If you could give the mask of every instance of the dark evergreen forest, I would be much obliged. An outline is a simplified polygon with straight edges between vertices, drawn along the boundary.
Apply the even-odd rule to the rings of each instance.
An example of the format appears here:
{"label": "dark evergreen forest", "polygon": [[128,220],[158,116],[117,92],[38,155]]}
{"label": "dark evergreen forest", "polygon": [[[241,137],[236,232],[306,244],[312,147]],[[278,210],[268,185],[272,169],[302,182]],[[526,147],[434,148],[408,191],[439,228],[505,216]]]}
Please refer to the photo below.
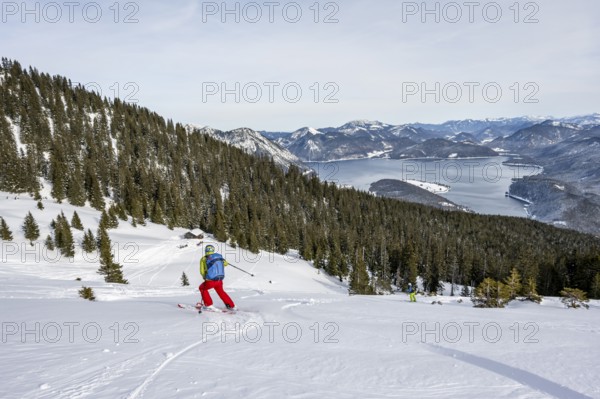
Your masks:
{"label": "dark evergreen forest", "polygon": [[0,70],[0,190],[38,196],[42,182],[52,183],[52,198],[78,206],[89,204],[100,211],[111,205],[128,215],[133,224],[158,223],[173,227],[200,228],[236,245],[254,252],[265,250],[282,253],[298,248],[302,257],[340,279],[349,278],[352,292],[368,294],[388,290],[393,282],[403,286],[421,275],[427,291],[437,291],[441,281],[476,286],[486,278],[505,279],[515,267],[525,279],[534,278],[541,295],[557,295],[565,286],[589,290],[594,277],[600,270],[600,242],[598,238],[521,218],[486,216],[454,211],[445,211],[385,198],[375,198],[370,194],[325,183],[294,168],[283,170],[266,158],[254,157],[197,132],[187,132],[183,126],[142,107],[104,98],[71,83],[67,78],[45,74],[3,58]]}

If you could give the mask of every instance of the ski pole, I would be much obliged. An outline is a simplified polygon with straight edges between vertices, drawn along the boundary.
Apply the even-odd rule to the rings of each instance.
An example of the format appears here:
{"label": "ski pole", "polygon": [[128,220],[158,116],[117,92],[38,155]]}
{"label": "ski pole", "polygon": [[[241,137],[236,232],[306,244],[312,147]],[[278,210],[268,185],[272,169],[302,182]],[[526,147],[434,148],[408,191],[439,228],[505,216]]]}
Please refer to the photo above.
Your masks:
{"label": "ski pole", "polygon": [[247,274],[252,275],[250,276],[254,277],[254,274],[248,272],[234,265],[230,264],[228,265]]}

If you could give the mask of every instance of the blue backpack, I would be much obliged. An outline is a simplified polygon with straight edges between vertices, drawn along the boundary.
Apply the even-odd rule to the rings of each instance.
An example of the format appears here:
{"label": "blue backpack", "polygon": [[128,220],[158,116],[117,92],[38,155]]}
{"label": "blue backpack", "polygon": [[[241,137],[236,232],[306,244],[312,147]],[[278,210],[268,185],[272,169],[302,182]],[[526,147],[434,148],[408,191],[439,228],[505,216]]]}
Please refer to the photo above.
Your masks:
{"label": "blue backpack", "polygon": [[218,281],[223,280],[225,276],[224,269],[224,264],[225,260],[220,253],[212,253],[206,257],[206,261],[207,269],[206,278],[207,280]]}

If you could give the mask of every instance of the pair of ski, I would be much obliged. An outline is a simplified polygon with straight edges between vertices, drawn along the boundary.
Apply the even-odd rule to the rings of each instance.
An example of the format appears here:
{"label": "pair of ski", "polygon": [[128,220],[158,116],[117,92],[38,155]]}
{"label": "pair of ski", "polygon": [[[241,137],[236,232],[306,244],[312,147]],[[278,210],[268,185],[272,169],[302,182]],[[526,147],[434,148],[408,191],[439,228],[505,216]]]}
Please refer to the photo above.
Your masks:
{"label": "pair of ski", "polygon": [[221,309],[214,307],[206,307],[199,304],[193,305],[185,304],[181,304],[181,303],[177,306],[182,309],[195,311],[199,313],[208,312],[216,313],[235,314],[237,311],[237,309]]}

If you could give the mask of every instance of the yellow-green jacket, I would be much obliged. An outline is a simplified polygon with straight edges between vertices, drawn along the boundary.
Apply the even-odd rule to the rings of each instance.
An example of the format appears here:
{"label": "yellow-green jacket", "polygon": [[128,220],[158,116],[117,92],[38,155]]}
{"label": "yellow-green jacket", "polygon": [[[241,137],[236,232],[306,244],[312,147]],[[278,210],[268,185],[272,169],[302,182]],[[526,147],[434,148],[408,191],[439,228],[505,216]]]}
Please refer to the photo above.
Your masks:
{"label": "yellow-green jacket", "polygon": [[[200,263],[200,273],[204,280],[206,280],[207,267],[206,260],[207,255],[211,255],[211,253],[209,253],[201,258]],[[224,262],[224,266],[228,266],[229,264],[225,259]]]}

